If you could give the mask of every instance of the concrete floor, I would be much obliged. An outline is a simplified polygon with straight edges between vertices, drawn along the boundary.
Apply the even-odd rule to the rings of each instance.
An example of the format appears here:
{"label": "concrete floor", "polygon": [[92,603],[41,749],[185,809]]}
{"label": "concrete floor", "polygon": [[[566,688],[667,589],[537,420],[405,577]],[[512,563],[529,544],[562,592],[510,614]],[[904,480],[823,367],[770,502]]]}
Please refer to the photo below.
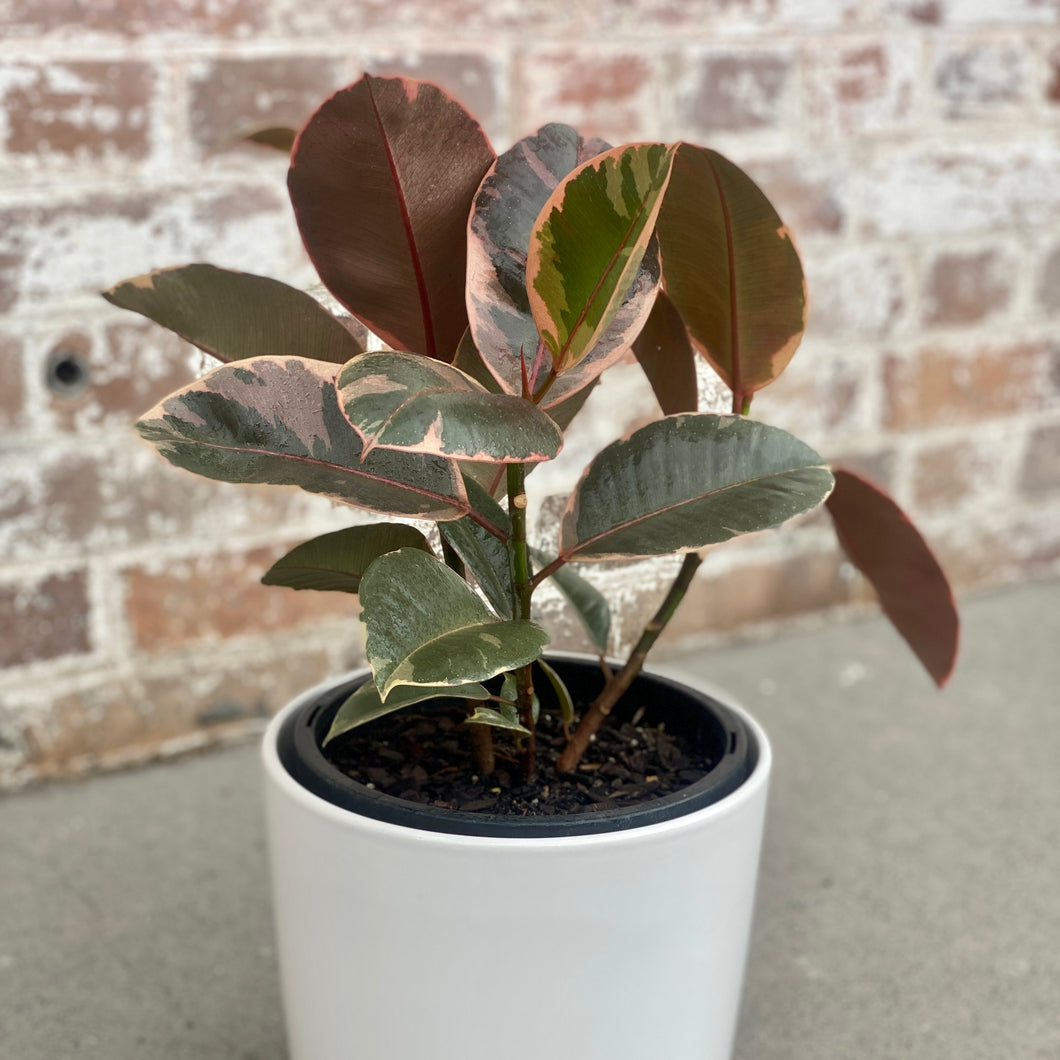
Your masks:
{"label": "concrete floor", "polygon": [[[966,603],[963,658],[949,689],[937,694],[887,626],[874,620],[668,662],[727,687],[764,722],[774,744],[776,767],[737,1060],[1057,1060],[1060,1056],[1060,630],[1060,583],[1050,581]],[[0,801],[0,1055],[6,1060],[281,1060],[286,1055],[271,930],[256,748],[242,747],[121,774],[29,790]]]}

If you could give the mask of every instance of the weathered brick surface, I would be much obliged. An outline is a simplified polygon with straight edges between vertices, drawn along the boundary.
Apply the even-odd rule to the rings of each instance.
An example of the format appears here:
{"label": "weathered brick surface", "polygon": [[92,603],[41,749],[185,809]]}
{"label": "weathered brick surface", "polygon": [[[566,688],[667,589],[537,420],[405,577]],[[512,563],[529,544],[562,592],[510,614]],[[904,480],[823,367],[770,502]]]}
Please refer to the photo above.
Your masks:
{"label": "weathered brick surface", "polygon": [[324,617],[348,616],[351,624],[357,621],[357,600],[352,594],[289,590],[261,585],[258,579],[285,550],[264,548],[245,553],[212,555],[138,565],[124,571],[125,604],[136,645],[149,653],[188,645],[208,643],[249,633],[281,632]]}
{"label": "weathered brick surface", "polygon": [[190,94],[190,125],[193,138],[202,150],[215,149],[231,142],[233,137],[256,125],[273,124],[299,128],[324,99],[348,81],[342,60],[318,55],[245,59],[223,58],[199,61],[191,64],[188,75]]}
{"label": "weathered brick surface", "polygon": [[21,666],[37,662],[84,654],[91,651],[87,578],[83,570],[13,581],[0,581],[0,629],[4,630],[0,642],[0,668]]}
{"label": "weathered brick surface", "polygon": [[916,117],[917,77],[920,63],[921,43],[915,39],[885,41],[874,38],[842,47],[826,46],[807,55],[806,69],[809,113],[815,124],[827,136],[846,136],[855,131],[860,134],[886,133],[909,129]]}
{"label": "weathered brick surface", "polygon": [[101,33],[122,37],[136,36],[154,32],[178,31],[183,34],[228,35],[244,36],[261,25],[265,5],[251,0],[97,0],[42,0],[33,4],[20,0],[0,0],[0,23],[12,37],[33,37],[51,35],[76,39],[87,33]]}
{"label": "weathered brick surface", "polygon": [[792,117],[797,79],[795,52],[789,48],[767,50],[713,51],[694,56],[691,64],[695,72],[690,87],[678,100],[678,116],[683,127],[689,130],[689,136],[707,137],[720,132],[743,132],[777,127]]}
{"label": "weathered brick surface", "polygon": [[[804,345],[782,378],[755,398],[754,414],[802,435],[824,454],[884,485],[921,523],[960,588],[1060,570],[1059,353],[1053,326],[1060,317],[1060,44],[1057,0],[468,0],[0,0],[6,53],[0,68],[0,653],[0,781],[116,762],[236,731],[345,656],[334,639],[357,643],[356,599],[260,587],[259,573],[289,543],[357,520],[357,514],[292,490],[219,484],[176,471],[133,436],[129,421],[203,368],[202,356],[148,323],[105,306],[98,290],[152,268],[200,260],[307,284],[313,280],[284,192],[285,159],[272,151],[213,150],[242,126],[266,120],[298,125],[327,93],[363,71],[424,77],[442,84],[476,114],[499,149],[551,119],[612,139],[704,140],[750,171],[793,231],[809,277],[810,321]],[[866,598],[864,587],[826,547],[828,518],[820,516],[763,544],[734,545],[705,566],[671,636],[714,631]],[[530,480],[535,497],[563,496],[599,447],[655,413],[635,364],[623,365],[593,397],[560,460]],[[589,571],[622,608],[615,641],[627,645],[661,598],[664,562]],[[561,598],[544,593],[537,603],[560,644],[589,647]],[[549,548],[554,533],[536,522],[536,538]]]}
{"label": "weathered brick surface", "polygon": [[939,253],[933,260],[926,278],[923,300],[923,318],[926,325],[967,325],[977,323],[1008,305],[1013,295],[1015,264],[1007,255],[994,249],[980,251]]}
{"label": "weathered brick surface", "polygon": [[1024,492],[1035,496],[1060,492],[1060,423],[1051,423],[1037,428],[1028,438],[1020,475],[1020,487]]}
{"label": "weathered brick surface", "polygon": [[597,135],[616,143],[649,137],[656,89],[654,68],[647,58],[634,52],[610,52],[580,47],[532,48],[518,54],[513,102],[516,113],[516,128],[529,133],[549,121],[561,121],[574,125],[586,135]]}
{"label": "weathered brick surface", "polygon": [[971,119],[979,117],[1002,117],[1017,104],[1027,99],[1030,91],[1032,54],[1021,40],[959,42],[944,48],[935,61],[932,77],[941,113],[948,119]]}
{"label": "weathered brick surface", "polygon": [[985,347],[957,352],[929,346],[910,359],[887,358],[884,364],[885,402],[885,426],[898,431],[936,425],[975,422],[981,419],[1030,411],[1057,401],[1056,349],[1046,343],[1026,343],[1007,347]]}

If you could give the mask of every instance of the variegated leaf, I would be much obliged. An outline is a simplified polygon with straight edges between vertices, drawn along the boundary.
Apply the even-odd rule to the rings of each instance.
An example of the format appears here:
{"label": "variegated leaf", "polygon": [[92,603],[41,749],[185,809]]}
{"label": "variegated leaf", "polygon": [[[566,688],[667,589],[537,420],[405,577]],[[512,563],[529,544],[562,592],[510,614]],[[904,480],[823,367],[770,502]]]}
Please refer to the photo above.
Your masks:
{"label": "variegated leaf", "polygon": [[169,462],[204,476],[230,482],[294,485],[354,506],[386,514],[440,520],[457,518],[470,512],[463,481],[454,462],[436,457],[382,450],[364,456],[361,439],[340,410],[334,378],[337,369],[317,360],[268,357],[221,366],[163,400],[137,423],[137,429]]}
{"label": "variegated leaf", "polygon": [[362,725],[400,709],[429,700],[443,697],[470,700],[487,700],[490,694],[480,683],[453,686],[425,687],[402,686],[393,690],[384,703],[373,680],[369,679],[344,700],[335,715],[323,743],[327,745],[333,739]]}
{"label": "variegated leaf", "polygon": [[298,136],[287,181],[303,243],[322,280],[338,299],[389,345],[450,362],[468,322],[464,297],[467,219],[479,183],[495,157],[479,124],[456,102],[435,85],[413,79],[365,77],[326,100]]}
{"label": "variegated leaf", "polygon": [[318,536],[297,546],[275,563],[261,578],[262,584],[284,586],[299,590],[308,589],[357,593],[362,575],[372,561],[385,553],[407,547],[431,551],[425,537],[413,527],[395,522],[354,526]]}
{"label": "variegated leaf", "polygon": [[[443,537],[456,552],[483,591],[498,615],[513,618],[515,605],[510,551],[505,541],[487,532],[469,516],[439,524],[439,530]],[[510,522],[508,514],[475,480],[465,475],[465,485],[470,503],[475,511],[487,517],[489,522],[510,535]]]}
{"label": "variegated leaf", "polygon": [[833,484],[832,474],[817,453],[785,431],[737,416],[686,414],[663,418],[606,447],[590,464],[570,498],[561,522],[560,555],[562,559],[593,560],[669,554],[698,549],[745,533],[775,527],[794,516],[814,508],[828,496]]}
{"label": "variegated leaf", "polygon": [[502,706],[497,708],[485,707],[480,706],[465,720],[467,724],[481,724],[530,736],[530,731],[522,725],[518,718],[518,711],[514,708],[506,708]]}
{"label": "variegated leaf", "polygon": [[384,699],[398,686],[450,686],[478,682],[537,659],[549,639],[546,631],[526,620],[499,621],[467,583],[443,563],[417,550],[406,549],[382,556],[371,565],[361,581],[362,618],[367,628],[366,653],[378,687]]}
{"label": "variegated leaf", "polygon": [[[552,356],[555,371],[560,374],[576,366],[594,348],[628,296],[653,235],[656,217],[668,182],[674,149],[662,144],[639,144],[610,150],[584,164],[562,181],[544,206],[533,228],[527,262],[527,285],[530,308],[542,338]],[[629,333],[625,341],[632,342],[636,334]]]}
{"label": "variegated leaf", "polygon": [[550,417],[521,396],[491,394],[466,374],[451,366],[411,353],[378,352],[361,355],[345,365],[338,375],[340,398],[346,416],[365,441],[365,452],[386,448],[437,455],[456,459],[497,463],[534,462],[553,458],[562,446],[562,436]]}
{"label": "variegated leaf", "polygon": [[361,352],[362,347],[349,331],[310,295],[271,278],[217,268],[204,263],[160,270],[122,282],[102,294],[113,305],[142,314],[224,362],[267,356],[296,356],[342,364]]}

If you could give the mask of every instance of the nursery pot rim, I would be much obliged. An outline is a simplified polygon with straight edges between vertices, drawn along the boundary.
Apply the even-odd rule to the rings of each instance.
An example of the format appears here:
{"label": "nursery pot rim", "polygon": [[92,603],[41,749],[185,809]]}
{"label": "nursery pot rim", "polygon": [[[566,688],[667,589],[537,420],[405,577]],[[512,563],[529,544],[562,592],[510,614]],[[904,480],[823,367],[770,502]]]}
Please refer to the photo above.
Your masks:
{"label": "nursery pot rim", "polygon": [[[342,827],[359,829],[421,843],[475,847],[556,847],[574,844],[609,845],[627,841],[632,834],[640,838],[665,837],[735,811],[768,784],[773,759],[768,739],[760,724],[725,692],[675,667],[644,667],[643,676],[684,685],[689,692],[715,700],[745,731],[749,754],[747,767],[734,788],[706,805],[687,807],[688,800],[675,800],[676,811],[660,820],[650,814],[651,801],[605,813],[614,820],[603,830],[578,827],[585,819],[602,818],[605,814],[591,811],[548,818],[511,817],[502,831],[494,832],[473,820],[501,816],[476,814],[405,803],[426,812],[417,816],[446,819],[443,825],[382,819],[337,804],[311,790],[292,775],[280,754],[281,732],[300,710],[335,688],[366,673],[363,667],[329,678],[301,693],[271,719],[263,737],[262,756],[267,778],[298,804]],[[546,653],[550,659],[597,663],[594,656],[559,651]],[[362,787],[327,763],[344,782]],[[711,773],[689,787],[694,788],[709,778]],[[394,803],[404,801],[383,795]],[[631,820],[640,816],[644,824]],[[380,796],[372,792],[372,802]]]}

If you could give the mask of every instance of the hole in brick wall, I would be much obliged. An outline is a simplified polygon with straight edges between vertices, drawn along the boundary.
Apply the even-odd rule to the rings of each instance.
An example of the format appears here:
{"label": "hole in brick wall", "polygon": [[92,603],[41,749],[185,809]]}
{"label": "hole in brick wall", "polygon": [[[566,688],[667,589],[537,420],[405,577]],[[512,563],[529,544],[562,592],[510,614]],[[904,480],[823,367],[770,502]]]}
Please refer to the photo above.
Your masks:
{"label": "hole in brick wall", "polygon": [[50,356],[47,372],[47,385],[52,392],[63,397],[71,397],[79,395],[88,387],[90,380],[90,371],[87,363],[81,355],[73,351],[57,350]]}

